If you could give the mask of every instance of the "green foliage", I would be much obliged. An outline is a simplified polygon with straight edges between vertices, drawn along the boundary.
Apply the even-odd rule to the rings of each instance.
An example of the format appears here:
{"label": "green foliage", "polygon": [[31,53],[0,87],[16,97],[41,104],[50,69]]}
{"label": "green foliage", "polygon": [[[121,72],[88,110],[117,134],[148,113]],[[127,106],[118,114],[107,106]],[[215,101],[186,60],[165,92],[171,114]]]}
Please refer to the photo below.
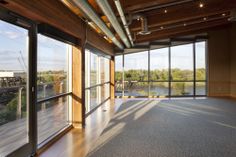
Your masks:
{"label": "green foliage", "polygon": [[[125,81],[148,81],[148,70],[127,70],[129,71],[125,71],[124,76]],[[171,80],[184,81],[189,81],[193,80],[193,71],[191,70],[183,70],[175,68],[177,69],[171,69]],[[162,70],[151,70],[150,73],[150,80],[153,81],[168,81],[169,79],[169,73],[168,69],[164,69]],[[201,69],[196,69],[196,79],[199,80],[204,80],[206,79],[205,72],[206,74],[206,70],[203,68],[199,68]],[[121,71],[117,71],[116,73],[115,71],[115,80],[117,81],[121,81],[122,79],[122,73]]]}
{"label": "green foliage", "polygon": [[[6,106],[4,109],[1,109],[0,114],[0,125],[2,125],[11,121],[12,121],[16,120],[17,116],[16,118],[17,109],[18,99],[18,94],[15,94],[14,98],[10,100],[10,101]],[[26,95],[25,91],[23,92],[22,93],[22,105],[21,109],[22,113],[22,117],[25,117],[26,115]]]}

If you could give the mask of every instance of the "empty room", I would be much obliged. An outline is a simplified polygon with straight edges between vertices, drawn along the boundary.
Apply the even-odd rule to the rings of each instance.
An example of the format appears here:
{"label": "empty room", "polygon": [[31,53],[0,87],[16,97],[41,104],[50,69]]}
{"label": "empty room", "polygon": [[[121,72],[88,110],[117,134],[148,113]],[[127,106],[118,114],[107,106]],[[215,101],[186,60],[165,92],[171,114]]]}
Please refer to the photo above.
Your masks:
{"label": "empty room", "polygon": [[231,0],[0,0],[0,157],[236,157],[236,0]]}

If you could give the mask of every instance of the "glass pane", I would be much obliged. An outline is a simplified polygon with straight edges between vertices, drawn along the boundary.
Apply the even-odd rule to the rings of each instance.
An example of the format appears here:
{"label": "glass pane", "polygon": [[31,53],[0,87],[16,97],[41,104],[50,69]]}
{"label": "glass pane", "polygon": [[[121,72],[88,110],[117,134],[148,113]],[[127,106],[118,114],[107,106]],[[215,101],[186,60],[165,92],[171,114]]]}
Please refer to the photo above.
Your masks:
{"label": "glass pane", "polygon": [[86,88],[90,86],[90,51],[87,49],[85,49],[85,86]]}
{"label": "glass pane", "polygon": [[196,82],[196,95],[206,95],[206,82]]}
{"label": "glass pane", "polygon": [[193,82],[172,82],[171,85],[171,95],[174,96],[189,96],[193,95]]}
{"label": "glass pane", "polygon": [[169,92],[169,83],[167,82],[151,82],[150,85],[150,96],[168,96]]}
{"label": "glass pane", "polygon": [[171,47],[171,74],[172,80],[182,81],[193,80],[193,44],[186,44],[188,45],[183,45]]}
{"label": "glass pane", "polygon": [[28,114],[27,95],[28,65],[28,30],[22,28],[8,23],[0,20],[0,140],[0,156],[5,156],[15,150],[27,143],[28,143]]}
{"label": "glass pane", "polygon": [[38,99],[46,98],[49,97],[54,96],[58,94],[68,92],[68,64],[69,46],[68,44],[61,42],[39,34],[38,37],[38,57],[37,66],[38,70],[37,77],[38,92],[37,93]]}
{"label": "glass pane", "polygon": [[122,81],[116,81],[115,84],[115,96],[122,96]]}
{"label": "glass pane", "polygon": [[141,52],[132,54],[129,54],[124,56],[125,68],[125,75],[124,77],[125,81],[147,81],[148,79],[148,53],[146,50],[145,52]]}
{"label": "glass pane", "polygon": [[110,80],[110,60],[106,58],[104,58],[105,60],[105,82],[109,82]]}
{"label": "glass pane", "polygon": [[106,99],[105,96],[105,84],[100,87],[101,89],[101,102],[102,102]]}
{"label": "glass pane", "polygon": [[103,83],[105,82],[105,71],[109,69],[104,69],[106,68],[105,63],[105,58],[101,57],[100,58],[100,75],[101,79],[100,82]]}
{"label": "glass pane", "polygon": [[108,99],[110,96],[110,84],[105,84],[105,99]]}
{"label": "glass pane", "polygon": [[96,54],[90,53],[90,58],[91,56],[90,61],[90,65],[91,63],[90,69],[91,67],[90,72],[90,87],[96,85],[98,82],[98,73],[97,71],[98,67],[97,69],[98,63],[98,56]]}
{"label": "glass pane", "polygon": [[86,112],[87,114],[90,110],[90,91],[88,88],[85,92],[85,102]]}
{"label": "glass pane", "polygon": [[122,69],[123,71],[122,65],[123,67],[122,55],[118,56],[115,56],[115,81],[122,81]]}
{"label": "glass pane", "polygon": [[198,42],[200,43],[196,43],[196,80],[206,80],[206,51],[205,53],[206,49],[206,42]]}
{"label": "glass pane", "polygon": [[98,89],[99,91],[98,87],[93,87],[95,88],[91,88],[90,91],[90,108],[89,106],[90,110],[91,110],[95,108],[98,104],[98,100],[99,102],[98,97]]}
{"label": "glass pane", "polygon": [[61,98],[51,100],[38,105],[37,112],[37,122],[38,128],[37,126],[38,132],[38,144],[40,144],[51,136],[52,136],[59,131],[69,125],[68,118],[68,107],[69,105],[68,96],[64,97],[59,97]]}
{"label": "glass pane", "polygon": [[150,53],[150,80],[155,81],[164,81],[169,80],[169,52],[169,48],[164,48],[162,49],[151,50]]}
{"label": "glass pane", "polygon": [[125,84],[125,96],[148,96],[148,82],[140,82],[130,81],[126,81]]}

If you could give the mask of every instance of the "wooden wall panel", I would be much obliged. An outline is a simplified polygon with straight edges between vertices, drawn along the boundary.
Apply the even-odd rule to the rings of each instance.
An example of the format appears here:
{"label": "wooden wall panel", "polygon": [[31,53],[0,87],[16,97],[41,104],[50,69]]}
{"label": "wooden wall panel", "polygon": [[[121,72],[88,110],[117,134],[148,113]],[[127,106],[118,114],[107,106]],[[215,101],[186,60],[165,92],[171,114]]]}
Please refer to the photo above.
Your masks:
{"label": "wooden wall panel", "polygon": [[114,55],[113,45],[110,43],[109,43],[103,38],[96,33],[92,33],[95,32],[89,27],[88,26],[87,33],[87,42],[91,45],[95,47],[100,50],[109,55]]}
{"label": "wooden wall panel", "polygon": [[230,56],[231,60],[231,96],[236,98],[236,37],[235,39],[236,35],[236,23],[234,23],[231,28],[230,33],[230,40],[231,48],[230,46],[231,52],[231,58]]}
{"label": "wooden wall panel", "polygon": [[219,30],[210,31],[208,34],[209,34],[208,47],[208,65],[209,69],[208,74],[209,75],[208,82],[208,95],[211,96],[230,96],[230,54],[229,33],[229,27],[227,27],[227,28]]}
{"label": "wooden wall panel", "polygon": [[73,96],[72,105],[73,111],[72,116],[73,126],[76,128],[81,128],[84,124],[85,121],[84,116],[84,108],[85,106],[83,102],[84,102],[82,90],[82,76],[83,78],[82,71],[82,49],[77,47],[73,47],[72,50],[73,61],[72,66],[72,90]]}
{"label": "wooden wall panel", "polygon": [[115,97],[115,62],[114,57],[112,57],[110,63],[110,83],[111,81],[110,90],[110,95],[111,99],[114,99]]}

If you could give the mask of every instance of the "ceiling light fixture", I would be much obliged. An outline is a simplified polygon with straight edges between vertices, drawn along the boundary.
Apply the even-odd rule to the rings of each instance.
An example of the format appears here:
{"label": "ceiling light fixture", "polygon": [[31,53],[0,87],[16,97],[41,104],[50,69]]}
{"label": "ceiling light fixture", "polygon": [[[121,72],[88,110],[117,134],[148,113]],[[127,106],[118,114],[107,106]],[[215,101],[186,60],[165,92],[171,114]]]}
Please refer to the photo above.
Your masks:
{"label": "ceiling light fixture", "polygon": [[226,16],[225,12],[224,14],[223,12],[222,16]]}
{"label": "ceiling light fixture", "polygon": [[164,29],[163,25],[162,27],[161,25],[160,29]]}
{"label": "ceiling light fixture", "polygon": [[202,4],[201,2],[199,5],[200,8],[203,8],[204,6],[203,2]]}
{"label": "ceiling light fixture", "polygon": [[166,9],[165,8],[164,13],[167,13],[169,11]]}
{"label": "ceiling light fixture", "polygon": [[184,23],[184,27],[185,26],[188,24]]}
{"label": "ceiling light fixture", "polygon": [[202,19],[205,21],[208,19],[205,17]]}

